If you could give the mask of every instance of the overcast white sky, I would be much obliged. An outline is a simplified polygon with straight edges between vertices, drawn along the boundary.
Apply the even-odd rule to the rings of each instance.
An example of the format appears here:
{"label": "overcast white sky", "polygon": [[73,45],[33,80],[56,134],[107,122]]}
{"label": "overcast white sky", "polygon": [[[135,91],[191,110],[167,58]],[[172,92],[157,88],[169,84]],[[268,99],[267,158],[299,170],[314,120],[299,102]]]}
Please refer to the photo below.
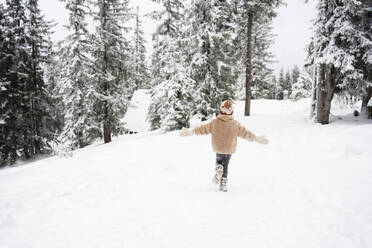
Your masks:
{"label": "overcast white sky", "polygon": [[313,0],[306,4],[305,5],[304,0],[285,0],[287,6],[280,7],[278,16],[274,21],[274,32],[277,36],[276,41],[272,49],[278,63],[274,65],[275,70],[278,74],[282,66],[284,70],[291,69],[296,64],[303,67],[306,56],[305,48],[309,41],[311,36],[311,30],[312,24],[311,20],[315,19],[316,15],[316,12],[315,8],[318,1]]}
{"label": "overcast white sky", "polygon": [[[272,49],[278,63],[273,66],[277,74],[282,66],[286,70],[291,68],[296,64],[300,66],[304,65],[304,60],[306,56],[305,47],[310,39],[311,33],[310,29],[312,25],[310,20],[314,19],[316,14],[315,9],[316,1],[310,1],[308,4],[304,4],[304,0],[284,0],[287,2],[287,6],[281,7],[279,10],[279,15],[274,22],[274,32],[277,36],[276,41]],[[55,20],[58,24],[56,28],[53,37],[54,40],[61,40],[66,36],[67,32],[63,26],[67,24],[68,16],[63,3],[58,0],[40,0],[41,9],[48,20]],[[142,15],[148,13],[157,8],[157,4],[152,2],[151,0],[131,0],[129,4],[133,7],[139,6]],[[146,39],[148,42],[147,48],[151,53],[151,33],[155,30],[156,24],[154,21],[148,18],[144,17],[143,22],[146,35]],[[0,2],[4,2],[4,0],[0,0]]]}

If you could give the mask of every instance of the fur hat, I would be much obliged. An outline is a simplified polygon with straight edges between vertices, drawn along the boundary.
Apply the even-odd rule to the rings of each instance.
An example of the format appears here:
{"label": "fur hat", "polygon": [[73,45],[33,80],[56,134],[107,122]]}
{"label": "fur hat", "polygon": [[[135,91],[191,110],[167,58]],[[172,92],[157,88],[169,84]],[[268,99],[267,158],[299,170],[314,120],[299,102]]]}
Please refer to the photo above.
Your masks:
{"label": "fur hat", "polygon": [[222,103],[220,106],[220,113],[226,115],[232,115],[234,111],[234,109],[233,104],[231,100],[227,100],[223,102]]}

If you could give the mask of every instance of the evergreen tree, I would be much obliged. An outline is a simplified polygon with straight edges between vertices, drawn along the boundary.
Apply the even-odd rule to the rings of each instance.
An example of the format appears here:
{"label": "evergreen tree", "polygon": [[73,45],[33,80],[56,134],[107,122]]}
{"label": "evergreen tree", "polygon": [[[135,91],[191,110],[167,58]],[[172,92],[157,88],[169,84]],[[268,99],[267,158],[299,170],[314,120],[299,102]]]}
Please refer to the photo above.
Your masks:
{"label": "evergreen tree", "polygon": [[50,119],[49,115],[50,107],[48,103],[48,97],[45,93],[45,86],[42,68],[46,61],[48,55],[47,50],[47,39],[50,33],[48,23],[43,20],[36,0],[28,0],[27,2],[19,0],[13,1],[6,1],[6,9],[3,9],[0,19],[1,24],[0,39],[1,44],[0,75],[0,103],[1,107],[0,118],[1,139],[0,144],[0,151],[3,161],[13,163],[19,158],[30,158],[35,155],[45,153],[50,151],[49,143],[52,137],[49,126],[46,124]]}
{"label": "evergreen tree", "polygon": [[235,89],[235,84],[238,74],[236,70],[236,49],[233,44],[234,34],[234,26],[232,14],[232,7],[228,1],[224,0],[217,0],[207,1],[193,0],[189,9],[188,18],[189,26],[188,30],[189,38],[188,44],[189,48],[190,66],[189,72],[192,79],[197,82],[196,89],[198,93],[196,97],[196,112],[204,120],[210,118],[218,109],[219,104],[224,100],[229,99],[235,99],[234,91]]}
{"label": "evergreen tree", "polygon": [[[152,79],[150,84],[152,88],[151,93],[151,97],[148,115],[148,119],[151,126],[151,130],[153,130],[161,128],[162,122],[167,111],[162,108],[166,97],[166,87],[160,86],[161,83],[167,80],[171,77],[171,73],[173,66],[168,58],[172,57],[173,53],[179,51],[178,46],[173,39],[180,34],[179,26],[181,18],[180,10],[183,6],[182,2],[177,0],[166,0],[161,2],[163,9],[159,11],[155,11],[151,13],[153,19],[159,22],[156,32],[153,35],[153,47],[152,60],[151,75]],[[175,45],[178,49],[172,49]]]}
{"label": "evergreen tree", "polygon": [[318,73],[318,67],[315,63],[315,47],[314,36],[313,36],[310,41],[308,45],[306,47],[307,56],[305,62],[305,68],[312,71],[311,76],[312,74],[313,82],[311,92],[311,96],[310,115],[311,120],[315,117],[316,113],[316,105],[317,97],[316,93],[317,93]]}
{"label": "evergreen tree", "polygon": [[340,88],[352,92],[360,92],[370,86],[371,79],[370,74],[372,41],[369,28],[370,18],[367,14],[372,6],[371,1],[357,0],[350,0],[330,1],[320,0],[317,7],[318,11],[318,16],[315,22],[315,27],[314,34],[310,47],[310,60],[313,65],[317,67],[318,77],[316,97],[317,100],[316,105],[317,112],[316,119],[319,123],[328,124],[331,104],[336,88]]}
{"label": "evergreen tree", "polygon": [[284,89],[286,92],[287,90],[288,96],[292,93],[292,80],[291,76],[290,71],[287,71],[285,75],[284,84],[283,90]]}
{"label": "evergreen tree", "polygon": [[[251,80],[252,94],[252,98],[268,98],[273,97],[269,90],[274,90],[274,87],[271,83],[273,74],[273,70],[269,67],[273,62],[274,55],[271,53],[270,48],[274,41],[274,36],[272,32],[272,17],[269,18],[265,15],[257,15],[255,19],[255,25],[252,24],[251,58],[252,76]],[[239,52],[241,63],[244,67],[239,72],[244,74],[246,84],[247,80],[247,66],[246,62],[247,52],[247,44],[246,19],[241,17],[246,16],[244,6],[245,2],[238,0],[232,2],[234,7],[235,19],[238,26],[236,34],[236,45]],[[246,85],[244,87],[246,92]]]}
{"label": "evergreen tree", "polygon": [[6,51],[5,47],[6,43],[6,31],[8,23],[7,22],[5,10],[6,12],[6,10],[3,4],[1,2],[0,4],[0,79],[5,75],[6,69],[5,71],[6,61],[5,57]]}
{"label": "evergreen tree", "polygon": [[[372,118],[372,106],[371,108],[372,100],[372,37],[371,33],[372,19],[372,2],[367,0],[361,0],[362,6],[358,5],[359,9],[357,17],[352,18],[354,26],[358,28],[359,37],[357,40],[357,44],[354,44],[355,47],[360,49],[363,51],[357,54],[358,61],[357,66],[363,73],[363,80],[360,86],[362,91],[361,96],[362,100],[361,113],[366,117]],[[368,108],[368,103],[369,105],[369,111]]]}
{"label": "evergreen tree", "polygon": [[300,71],[297,65],[295,65],[291,73],[292,84],[293,84],[297,83],[300,76]]}
{"label": "evergreen tree", "polygon": [[[4,34],[6,20],[5,19],[5,9],[3,3],[0,3],[0,24],[2,28],[0,30],[0,41],[2,45],[4,44],[5,34],[5,32]],[[0,47],[1,49],[2,47],[2,46]]]}
{"label": "evergreen tree", "polygon": [[27,83],[27,66],[29,57],[28,54],[26,39],[26,32],[25,28],[27,21],[24,2],[20,0],[7,0],[6,5],[5,17],[6,25],[4,29],[6,38],[4,46],[5,68],[3,76],[2,95],[1,99],[2,113],[2,117],[4,124],[2,125],[3,133],[2,155],[4,160],[13,163],[20,157],[29,157],[28,148],[26,142],[28,134],[23,122],[23,115],[28,109],[24,106],[24,96]]}
{"label": "evergreen tree", "polygon": [[51,29],[50,23],[46,22],[39,8],[38,0],[28,0],[26,9],[28,14],[27,31],[27,41],[29,48],[29,61],[28,65],[27,96],[24,100],[26,105],[29,107],[23,118],[29,131],[29,137],[27,141],[29,151],[32,155],[50,152],[51,150],[49,143],[53,137],[52,130],[50,124],[52,121],[50,113],[51,112],[50,97],[46,91],[46,85],[44,79],[44,68],[49,58],[49,47],[50,43],[49,38],[51,33],[50,29]]}
{"label": "evergreen tree", "polygon": [[163,8],[163,9],[159,11],[155,11],[151,13],[151,17],[155,20],[159,22],[159,24],[156,31],[153,35],[153,50],[151,62],[151,86],[154,87],[160,84],[164,80],[166,80],[169,76],[163,68],[171,68],[172,64],[163,56],[168,53],[167,52],[168,43],[174,38],[179,36],[181,32],[180,29],[181,20],[184,18],[182,11],[181,11],[184,7],[182,1],[178,0],[152,0],[155,2],[160,2]]}
{"label": "evergreen tree", "polygon": [[276,99],[276,94],[278,90],[278,81],[275,75],[272,76],[271,85],[271,99]]}
{"label": "evergreen tree", "polygon": [[[7,52],[6,47],[6,37],[8,25],[8,21],[6,17],[7,17],[5,12],[6,10],[3,4],[1,2],[0,4],[0,92],[5,89],[5,75],[7,71],[7,65],[6,56]],[[0,123],[2,123],[6,121],[0,118]],[[6,97],[4,96],[2,95],[2,97]],[[0,108],[1,112],[2,108]],[[2,131],[1,134],[3,133]]]}
{"label": "evergreen tree", "polygon": [[8,70],[7,55],[6,37],[8,25],[8,21],[6,17],[5,8],[1,2],[0,5],[0,107],[0,166],[4,166],[8,158],[8,154],[7,150],[10,142],[7,139],[6,129],[7,125],[6,118],[7,120],[7,111],[5,107],[9,97],[8,94],[8,90],[7,86],[9,83],[6,78],[6,74]]}
{"label": "evergreen tree", "polygon": [[273,76],[273,70],[269,66],[274,62],[273,60],[274,56],[270,50],[271,46],[274,42],[274,36],[272,32],[272,21],[264,22],[260,25],[254,25],[252,33],[253,38],[252,47],[253,50],[252,55],[252,81],[253,91],[252,98],[270,98],[272,87],[271,81]]}
{"label": "evergreen tree", "polygon": [[133,80],[135,85],[137,89],[140,88],[149,88],[149,78],[148,71],[146,63],[146,51],[143,27],[142,26],[142,22],[139,15],[139,8],[137,5],[137,9],[135,18],[135,22],[133,42],[133,66]]}
{"label": "evergreen tree", "polygon": [[155,89],[161,83],[160,72],[160,63],[158,63],[160,60],[160,49],[157,48],[160,47],[160,43],[158,41],[158,36],[154,35],[153,40],[154,38],[154,43],[152,57],[151,78],[153,79],[150,81],[151,91],[151,96],[150,103],[147,116],[147,120],[149,121],[151,130],[155,130],[161,128],[161,113],[160,109],[164,96],[164,92]]}
{"label": "evergreen tree", "polygon": [[175,61],[174,73],[169,79],[164,81],[153,89],[152,102],[158,103],[157,115],[153,116],[150,112],[150,117],[160,117],[159,121],[160,125],[158,127],[154,126],[151,128],[160,128],[162,132],[178,130],[184,127],[189,127],[189,121],[191,117],[192,109],[192,99],[191,91],[195,83],[190,77],[188,77],[184,66],[179,61]]}
{"label": "evergreen tree", "polygon": [[49,55],[47,63],[45,65],[45,75],[46,91],[48,96],[50,96],[50,103],[53,107],[51,109],[50,114],[53,121],[49,125],[54,133],[54,137],[53,141],[59,143],[58,137],[62,131],[64,127],[64,104],[62,100],[62,97],[56,94],[57,87],[56,87],[59,82],[60,77],[62,68],[59,59],[59,53],[57,53],[63,49],[59,47],[60,43],[54,44],[49,40]]}
{"label": "evergreen tree", "polygon": [[111,142],[112,135],[119,135],[123,130],[123,124],[121,120],[126,112],[130,100],[134,92],[135,87],[132,78],[130,78],[129,42],[125,38],[123,33],[128,34],[128,31],[124,25],[130,18],[130,10],[128,6],[128,0],[123,1],[115,0],[94,0],[94,5],[98,11],[94,15],[94,20],[98,23],[94,39],[94,47],[93,54],[94,64],[92,74],[95,84],[95,93],[97,100],[95,104],[95,112],[99,123],[102,123],[103,129],[103,137],[105,143]]}
{"label": "evergreen tree", "polygon": [[311,89],[313,82],[313,80],[311,75],[308,70],[303,70],[300,74],[296,81],[293,81],[296,83],[293,83],[292,88],[292,92],[290,96],[291,99],[296,101],[297,100],[304,98],[310,97],[311,95]]}
{"label": "evergreen tree", "polygon": [[[254,51],[253,38],[255,27],[256,25],[261,26],[270,25],[271,21],[276,15],[276,9],[284,2],[281,0],[264,0],[266,1],[258,0],[232,0],[235,7],[237,30],[239,36],[238,41],[238,46],[241,50],[240,54],[243,54],[242,60],[245,66],[246,82],[246,90],[245,111],[245,115],[250,116],[251,87],[253,86],[254,65],[253,63]],[[269,41],[270,39],[266,40]]]}
{"label": "evergreen tree", "polygon": [[282,68],[279,75],[277,91],[277,95],[276,99],[281,100],[283,99],[283,92],[285,89],[285,81],[283,68]]}
{"label": "evergreen tree", "polygon": [[58,65],[60,74],[57,79],[57,83],[54,92],[53,100],[63,102],[63,114],[64,126],[59,138],[65,151],[88,145],[97,137],[97,130],[99,127],[93,117],[92,113],[95,90],[91,80],[90,69],[92,63],[90,57],[90,39],[86,20],[88,12],[86,0],[64,0],[66,8],[69,14],[69,23],[68,28],[70,33],[59,45],[60,49],[58,53],[58,57],[59,61]]}
{"label": "evergreen tree", "polygon": [[160,20],[160,23],[155,34],[155,42],[153,57],[159,59],[155,63],[153,70],[153,83],[154,87],[152,92],[148,118],[151,124],[151,129],[156,129],[161,128],[162,132],[170,131],[189,126],[189,120],[191,116],[191,111],[193,103],[191,94],[195,83],[190,77],[186,69],[186,58],[187,58],[183,44],[183,35],[181,31],[183,25],[182,18],[184,5],[179,1],[170,1],[166,0],[162,2],[164,10],[152,14]]}
{"label": "evergreen tree", "polygon": [[161,57],[160,59],[161,52],[161,48],[160,50],[161,44],[161,43],[159,39],[159,35],[156,33],[154,33],[152,37],[153,47],[153,51],[151,55],[150,77],[150,87],[152,88],[156,86],[160,83],[160,73],[161,63],[160,65]]}

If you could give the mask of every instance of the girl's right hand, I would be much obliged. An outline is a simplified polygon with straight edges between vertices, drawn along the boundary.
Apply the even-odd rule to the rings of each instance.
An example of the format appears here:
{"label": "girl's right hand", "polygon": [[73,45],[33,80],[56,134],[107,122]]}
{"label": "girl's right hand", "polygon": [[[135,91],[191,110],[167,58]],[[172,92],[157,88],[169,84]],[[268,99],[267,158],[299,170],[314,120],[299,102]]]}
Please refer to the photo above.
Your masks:
{"label": "girl's right hand", "polygon": [[179,135],[183,137],[188,136],[194,135],[192,134],[194,133],[193,130],[187,129],[182,129],[179,133]]}
{"label": "girl's right hand", "polygon": [[268,143],[269,145],[269,140],[264,136],[257,136],[255,140],[257,142],[261,144],[267,145]]}

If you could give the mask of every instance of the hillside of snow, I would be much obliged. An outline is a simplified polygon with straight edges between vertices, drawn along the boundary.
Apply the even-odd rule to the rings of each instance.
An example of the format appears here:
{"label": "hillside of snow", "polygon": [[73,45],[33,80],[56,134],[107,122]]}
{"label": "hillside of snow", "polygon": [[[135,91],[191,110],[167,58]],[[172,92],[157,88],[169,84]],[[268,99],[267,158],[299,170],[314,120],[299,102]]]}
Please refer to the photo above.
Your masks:
{"label": "hillside of snow", "polygon": [[239,102],[236,108],[236,118],[254,133],[267,135],[271,143],[265,146],[239,139],[237,154],[233,155],[229,168],[228,193],[222,193],[211,182],[213,174],[215,154],[211,151],[210,136],[179,137],[178,132],[163,134],[156,132],[144,132],[148,126],[144,121],[148,103],[148,92],[136,92],[125,120],[130,128],[142,132],[138,134],[121,136],[108,144],[97,144],[75,151],[73,157],[66,158],[52,157],[17,167],[0,170],[0,248],[9,248],[124,247],[147,247],[171,248],[194,247],[315,248],[372,248],[372,122],[345,115],[345,110],[333,109],[333,122],[323,127],[308,120],[309,100],[296,101],[255,100],[252,104],[252,116],[243,118],[243,103]]}

